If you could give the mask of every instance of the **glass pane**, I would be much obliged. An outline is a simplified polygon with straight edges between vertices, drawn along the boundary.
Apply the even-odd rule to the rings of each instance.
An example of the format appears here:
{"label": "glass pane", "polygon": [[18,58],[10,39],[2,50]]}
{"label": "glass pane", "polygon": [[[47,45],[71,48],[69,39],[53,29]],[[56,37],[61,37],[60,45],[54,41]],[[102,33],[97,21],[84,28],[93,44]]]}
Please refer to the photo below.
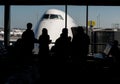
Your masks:
{"label": "glass pane", "polygon": [[[120,29],[120,20],[119,18],[120,14],[120,10],[119,12],[120,7],[118,6],[89,6],[89,22],[92,22],[90,23],[89,23],[89,27],[91,34],[90,32],[91,38],[91,44],[94,44],[93,49],[95,53],[99,52],[103,52],[107,44],[112,42],[114,40],[118,40],[119,44],[120,43],[119,32],[120,32],[119,27]],[[91,28],[90,26],[91,24],[92,26]]]}
{"label": "glass pane", "polygon": [[[22,29],[22,33],[26,28],[26,24],[29,22],[31,22],[33,25],[33,31],[35,27],[36,28],[37,25],[41,19],[42,18],[49,18],[49,14],[44,15],[45,12],[49,9],[58,9],[64,11],[64,5],[57,5],[53,6],[55,5],[51,5],[37,6],[19,6],[15,5],[17,6],[11,6],[11,34],[11,38],[9,39],[14,39],[15,36],[17,37],[15,39],[17,40],[19,37],[20,39],[20,35],[18,35],[16,36],[15,33],[12,33],[12,30],[13,32],[16,28],[18,30],[19,28],[20,32]],[[13,36],[12,34],[13,34],[14,34]],[[55,17],[56,19],[56,16]],[[57,17],[58,19],[58,16]]]}
{"label": "glass pane", "polygon": [[120,23],[119,22],[119,18],[118,18],[120,14],[119,10],[120,8],[119,6],[89,6],[89,20],[94,20],[96,23],[97,24],[93,27],[102,28],[112,28],[119,27]]}
{"label": "glass pane", "polygon": [[86,24],[86,6],[80,6],[68,5],[67,9],[68,7],[67,11],[70,16],[74,19],[76,24],[80,26],[84,26],[85,28]]}
{"label": "glass pane", "polygon": [[4,37],[4,6],[0,5],[0,42],[3,43]]}
{"label": "glass pane", "polygon": [[[15,5],[17,6],[13,5],[15,6],[11,6],[11,35],[10,40],[14,40],[15,41],[20,38],[21,38],[21,32],[25,31],[27,27],[26,25],[29,21],[30,22],[33,24],[32,30],[33,30],[35,34],[35,38],[38,39],[41,33],[42,28],[47,28],[48,30],[49,36],[50,34],[50,38],[53,42],[57,39],[56,38],[60,36],[59,33],[61,33],[62,30],[58,31],[56,31],[57,29],[55,28],[60,27],[61,27],[60,25],[59,27],[59,22],[54,23],[56,22],[55,21],[51,22],[47,21],[40,22],[43,20],[43,16],[45,18],[49,18],[49,15],[53,13],[54,14],[54,9],[56,13],[56,11],[65,11],[65,6],[63,5],[46,5],[42,6],[44,5],[40,6],[19,6]],[[33,52],[36,54],[37,52],[38,54],[38,44],[35,44],[35,48]],[[62,21],[62,27],[62,29],[64,25],[64,21]],[[18,32],[15,32],[16,29]],[[63,16],[62,16],[63,18],[65,17]],[[53,38],[56,37],[55,39]],[[18,31],[19,29],[20,31]],[[53,12],[52,11],[53,9]],[[56,19],[56,16],[55,17]]]}

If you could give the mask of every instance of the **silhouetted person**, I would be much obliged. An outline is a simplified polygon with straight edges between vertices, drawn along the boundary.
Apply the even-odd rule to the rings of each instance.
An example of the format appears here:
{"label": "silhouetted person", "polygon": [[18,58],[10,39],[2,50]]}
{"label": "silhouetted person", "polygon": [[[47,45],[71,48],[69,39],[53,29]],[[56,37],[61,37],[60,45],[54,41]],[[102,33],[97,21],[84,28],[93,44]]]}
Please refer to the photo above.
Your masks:
{"label": "silhouetted person", "polygon": [[39,46],[39,53],[38,54],[39,58],[40,70],[40,74],[43,79],[46,78],[44,79],[48,78],[45,76],[48,75],[48,68],[50,64],[50,60],[49,57],[50,59],[49,54],[49,47],[50,41],[51,43],[50,36],[48,34],[48,30],[45,28],[42,29],[42,34],[40,35],[38,40]]}
{"label": "silhouetted person", "polygon": [[42,33],[42,35],[40,35],[38,40],[39,44],[39,55],[43,57],[48,57],[49,55],[49,47],[50,41],[51,43],[50,36],[48,34],[48,30],[45,28],[43,28]]}
{"label": "silhouetted person", "polygon": [[24,58],[23,52],[24,54],[23,49],[23,42],[21,38],[20,38],[18,39],[17,40],[14,45],[14,54],[16,61],[16,63],[18,66],[24,64],[22,62],[24,61],[23,57]]}
{"label": "silhouetted person", "polygon": [[120,64],[120,50],[118,46],[118,42],[119,41],[115,40],[112,42],[112,46],[109,53],[109,57],[111,55],[113,59],[113,60],[117,66],[117,68]]}
{"label": "silhouetted person", "polygon": [[32,55],[32,51],[34,47],[35,38],[34,33],[32,29],[32,23],[27,23],[27,29],[23,32],[22,36],[23,46],[24,54],[26,54],[26,58],[25,59],[26,61],[30,61],[32,58],[31,59]]}
{"label": "silhouetted person", "polygon": [[56,57],[57,57],[59,61],[57,62],[64,63],[70,54],[69,55],[70,51],[70,37],[68,37],[68,29],[66,28],[65,27],[62,31],[61,35],[60,36],[55,42],[55,51]]}
{"label": "silhouetted person", "polygon": [[85,33],[84,32],[83,26],[82,28],[81,26],[77,28],[77,32],[75,36],[73,36],[72,43],[72,57],[73,63],[75,63],[80,64],[78,63],[84,64],[85,63],[87,59],[87,55],[89,51],[89,45],[90,41],[89,36]]}
{"label": "silhouetted person", "polygon": [[68,63],[69,62],[70,63],[71,62],[72,50],[72,37],[70,36],[68,36],[68,47],[66,59]]}

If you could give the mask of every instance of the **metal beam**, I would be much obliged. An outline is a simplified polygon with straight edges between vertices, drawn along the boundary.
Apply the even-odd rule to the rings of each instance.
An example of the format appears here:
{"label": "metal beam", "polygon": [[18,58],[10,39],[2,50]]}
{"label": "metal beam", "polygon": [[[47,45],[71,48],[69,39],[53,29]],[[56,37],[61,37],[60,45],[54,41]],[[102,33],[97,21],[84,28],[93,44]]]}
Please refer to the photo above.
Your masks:
{"label": "metal beam", "polygon": [[8,48],[9,44],[10,34],[10,5],[9,4],[5,4],[4,18],[4,42],[5,48]]}
{"label": "metal beam", "polygon": [[88,35],[88,4],[86,7],[86,32]]}
{"label": "metal beam", "polygon": [[65,28],[67,28],[67,3],[65,6]]}

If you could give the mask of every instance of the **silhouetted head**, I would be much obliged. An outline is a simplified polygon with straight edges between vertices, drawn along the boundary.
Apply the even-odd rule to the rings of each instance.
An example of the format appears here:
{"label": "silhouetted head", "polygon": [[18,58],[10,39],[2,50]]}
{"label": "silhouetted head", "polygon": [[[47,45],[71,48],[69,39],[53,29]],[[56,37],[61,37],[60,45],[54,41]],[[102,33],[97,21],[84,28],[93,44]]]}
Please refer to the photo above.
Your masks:
{"label": "silhouetted head", "polygon": [[66,33],[67,34],[68,33],[68,29],[67,28],[63,28],[62,31],[62,33]]}
{"label": "silhouetted head", "polygon": [[32,27],[32,23],[27,23],[27,29],[29,29],[29,31]]}
{"label": "silhouetted head", "polygon": [[47,29],[45,28],[42,29],[42,34],[48,34]]}
{"label": "silhouetted head", "polygon": [[62,36],[67,36],[68,34],[68,29],[67,28],[63,28],[62,31]]}
{"label": "silhouetted head", "polygon": [[113,46],[118,46],[118,40],[114,40],[112,43]]}
{"label": "silhouetted head", "polygon": [[82,26],[78,26],[77,32],[78,31],[80,33],[84,33],[84,30]]}

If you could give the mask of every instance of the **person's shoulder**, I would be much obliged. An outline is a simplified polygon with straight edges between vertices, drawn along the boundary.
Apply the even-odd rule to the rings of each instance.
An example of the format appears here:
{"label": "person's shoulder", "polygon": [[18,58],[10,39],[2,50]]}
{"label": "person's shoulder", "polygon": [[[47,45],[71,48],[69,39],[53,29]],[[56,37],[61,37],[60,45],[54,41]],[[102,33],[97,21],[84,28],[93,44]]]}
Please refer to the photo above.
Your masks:
{"label": "person's shoulder", "polygon": [[23,35],[27,32],[25,31],[21,34]]}

